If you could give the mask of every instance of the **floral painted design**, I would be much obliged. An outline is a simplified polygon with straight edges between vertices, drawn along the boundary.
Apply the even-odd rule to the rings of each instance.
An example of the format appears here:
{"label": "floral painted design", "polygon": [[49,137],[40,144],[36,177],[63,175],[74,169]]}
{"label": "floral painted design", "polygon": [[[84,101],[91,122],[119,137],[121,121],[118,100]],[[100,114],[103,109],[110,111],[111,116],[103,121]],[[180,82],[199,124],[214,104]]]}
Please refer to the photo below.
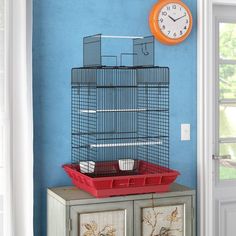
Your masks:
{"label": "floral painted design", "polygon": [[84,232],[83,236],[116,236],[116,230],[113,226],[109,225],[104,226],[103,228],[99,229],[98,225],[95,221],[91,221],[93,222],[83,224],[83,226],[85,229],[85,234]]}
{"label": "floral painted design", "polygon": [[165,206],[167,207],[162,207],[144,208],[142,223],[143,221],[143,236],[183,236],[183,210],[182,206]]}

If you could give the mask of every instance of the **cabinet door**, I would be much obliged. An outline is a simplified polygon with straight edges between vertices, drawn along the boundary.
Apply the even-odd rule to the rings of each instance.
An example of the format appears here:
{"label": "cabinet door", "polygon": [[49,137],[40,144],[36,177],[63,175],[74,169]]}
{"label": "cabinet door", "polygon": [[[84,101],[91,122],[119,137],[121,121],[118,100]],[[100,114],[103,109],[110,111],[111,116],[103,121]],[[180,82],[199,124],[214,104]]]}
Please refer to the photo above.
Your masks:
{"label": "cabinet door", "polygon": [[129,201],[125,202],[105,203],[85,205],[72,206],[70,209],[70,215],[72,223],[71,226],[71,236],[133,236],[133,201]]}
{"label": "cabinet door", "polygon": [[134,201],[134,235],[137,236],[193,236],[193,219],[192,196],[187,196],[185,197],[180,197],[157,199],[153,199],[138,201]]}

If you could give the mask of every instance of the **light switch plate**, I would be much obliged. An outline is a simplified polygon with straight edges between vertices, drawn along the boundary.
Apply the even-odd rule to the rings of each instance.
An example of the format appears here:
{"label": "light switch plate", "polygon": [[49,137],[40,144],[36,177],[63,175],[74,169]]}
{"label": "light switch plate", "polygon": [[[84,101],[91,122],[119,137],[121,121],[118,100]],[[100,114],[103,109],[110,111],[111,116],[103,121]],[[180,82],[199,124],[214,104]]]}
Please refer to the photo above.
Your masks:
{"label": "light switch plate", "polygon": [[190,139],[190,134],[191,130],[190,132],[191,129],[190,124],[181,124],[181,141],[189,141]]}

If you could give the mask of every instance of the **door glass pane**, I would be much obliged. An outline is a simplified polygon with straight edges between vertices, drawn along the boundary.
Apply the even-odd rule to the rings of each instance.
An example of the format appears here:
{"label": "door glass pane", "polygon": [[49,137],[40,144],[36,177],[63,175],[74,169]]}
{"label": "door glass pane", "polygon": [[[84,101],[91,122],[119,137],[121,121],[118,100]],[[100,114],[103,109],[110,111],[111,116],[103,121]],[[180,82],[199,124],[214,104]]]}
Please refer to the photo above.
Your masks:
{"label": "door glass pane", "polygon": [[232,99],[236,98],[236,65],[221,64],[219,68],[219,91],[220,99]]}
{"label": "door glass pane", "polygon": [[232,23],[220,23],[220,31],[219,40],[220,46],[219,44],[220,58],[222,59],[235,60],[236,58],[236,24]]}
{"label": "door glass pane", "polygon": [[220,155],[231,155],[231,159],[229,160],[221,160],[220,163],[220,178],[221,180],[232,179],[236,179],[236,143],[226,143],[224,144],[220,144],[220,149],[219,151]]}
{"label": "door glass pane", "polygon": [[5,65],[4,66],[5,54],[4,56],[5,50],[5,35],[4,31],[0,28],[0,72],[3,72],[4,71],[4,67]]}
{"label": "door glass pane", "polygon": [[[5,34],[6,36],[5,27],[5,2],[4,0],[0,0],[0,118],[1,120],[1,115],[5,110],[5,101],[6,91],[5,89],[6,81],[4,72],[5,68]],[[4,183],[5,183],[4,178],[5,180],[4,168],[3,164],[5,157],[3,151],[4,146],[3,143],[5,137],[3,132],[4,130],[4,126],[3,128],[1,123],[0,125],[0,235],[2,236],[6,236],[6,231],[4,234],[4,228],[5,212],[3,211],[5,198]]]}
{"label": "door glass pane", "polygon": [[5,82],[3,78],[3,73],[0,72],[0,112],[4,112],[5,108],[4,110],[5,100],[5,85],[4,81]]}
{"label": "door glass pane", "polygon": [[5,11],[4,7],[5,3],[4,5],[4,0],[0,0],[0,29],[2,29],[3,31],[4,27],[5,20],[4,17],[4,9]]}
{"label": "door glass pane", "polygon": [[219,77],[218,79],[219,83],[219,125],[219,139],[225,143],[220,142],[218,148],[220,156],[231,155],[231,159],[224,159],[220,160],[219,169],[219,176],[220,180],[236,179],[236,142],[234,142],[236,135],[236,102],[233,101],[236,99],[236,64],[235,66],[236,58],[236,23],[219,23],[219,52],[220,64],[218,65]]}
{"label": "door glass pane", "polygon": [[236,137],[236,104],[224,104],[220,105],[220,120],[219,118],[220,124],[220,128],[219,126],[220,134],[220,138],[223,138]]}

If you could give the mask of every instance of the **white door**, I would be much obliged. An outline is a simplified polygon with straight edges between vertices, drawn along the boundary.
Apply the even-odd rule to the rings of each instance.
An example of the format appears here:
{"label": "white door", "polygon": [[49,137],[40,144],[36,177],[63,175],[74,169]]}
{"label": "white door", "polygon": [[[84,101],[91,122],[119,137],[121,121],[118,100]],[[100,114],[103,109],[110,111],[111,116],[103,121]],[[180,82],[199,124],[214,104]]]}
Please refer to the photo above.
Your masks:
{"label": "white door", "polygon": [[214,108],[214,130],[213,165],[213,184],[214,188],[213,192],[214,230],[213,235],[218,236],[236,236],[236,7],[230,6],[215,5],[213,8],[213,38],[214,42],[213,47],[214,68],[213,75],[215,83]]}

